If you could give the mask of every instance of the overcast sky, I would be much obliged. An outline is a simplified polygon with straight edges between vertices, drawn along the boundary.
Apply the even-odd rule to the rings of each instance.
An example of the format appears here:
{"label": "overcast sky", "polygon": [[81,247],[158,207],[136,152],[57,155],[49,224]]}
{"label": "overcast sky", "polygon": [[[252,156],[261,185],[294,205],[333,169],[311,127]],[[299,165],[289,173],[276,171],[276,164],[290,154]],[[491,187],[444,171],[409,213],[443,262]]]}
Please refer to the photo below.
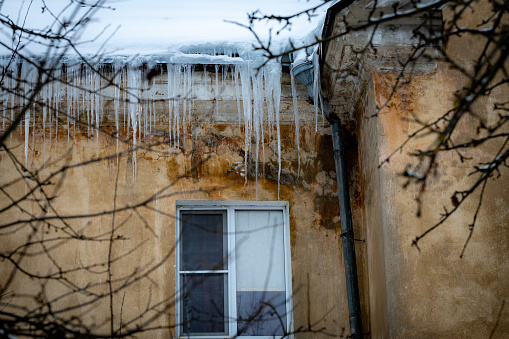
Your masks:
{"label": "overcast sky", "polygon": [[[258,9],[265,14],[289,15],[323,2],[323,0],[214,0],[107,0],[104,8],[97,10],[80,39],[85,42],[103,32],[98,40],[79,46],[82,53],[94,54],[107,39],[106,51],[109,55],[152,54],[162,54],[175,50],[176,46],[210,43],[220,45],[225,43],[236,44],[251,42],[254,36],[246,29],[224,21],[228,20],[248,24],[247,13]],[[25,27],[39,29],[49,26],[54,19],[48,11],[42,11],[42,0],[6,0],[0,10],[2,15],[7,15],[18,24],[22,24],[26,16]],[[277,37],[274,33],[277,28],[276,22],[269,25],[262,23],[256,25],[256,32],[266,40],[270,27],[273,27],[273,38],[279,39],[278,44],[284,44],[290,36],[296,41],[318,27],[327,7],[323,6],[310,22],[305,15],[294,20],[291,30],[286,30]],[[58,14],[69,1],[63,0],[45,0],[54,15]],[[62,17],[69,17],[74,9],[69,7]],[[3,30],[2,40],[9,34]],[[29,48],[37,54],[37,49],[33,46]]]}

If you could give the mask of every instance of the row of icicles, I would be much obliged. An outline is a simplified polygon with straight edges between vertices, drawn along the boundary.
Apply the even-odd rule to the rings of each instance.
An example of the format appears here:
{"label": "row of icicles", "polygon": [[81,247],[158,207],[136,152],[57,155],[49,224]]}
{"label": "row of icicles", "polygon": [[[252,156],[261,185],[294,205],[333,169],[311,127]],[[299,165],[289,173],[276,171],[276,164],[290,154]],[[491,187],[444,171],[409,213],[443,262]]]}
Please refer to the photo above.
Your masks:
{"label": "row of icicles", "polygon": [[[281,95],[281,64],[275,60],[259,68],[250,66],[249,62],[232,65],[199,65],[204,69],[200,78],[195,70],[196,64],[167,64],[151,70],[144,67],[126,67],[122,65],[103,65],[96,69],[83,65],[63,65],[49,73],[39,74],[39,69],[27,63],[14,63],[1,65],[2,75],[2,132],[6,131],[11,121],[25,110],[19,125],[25,136],[25,166],[28,161],[28,146],[31,123],[33,135],[36,131],[35,114],[42,114],[42,126],[45,137],[47,128],[52,136],[65,126],[68,140],[76,135],[76,130],[86,128],[88,135],[95,134],[98,145],[100,125],[105,113],[105,102],[113,100],[116,134],[123,125],[132,133],[134,177],[137,169],[136,158],[137,144],[141,138],[155,130],[157,118],[156,101],[165,100],[168,108],[167,127],[169,138],[176,149],[185,135],[179,135],[190,122],[195,100],[216,100],[215,110],[217,114],[219,99],[236,100],[239,124],[243,124],[245,133],[245,170],[247,171],[248,150],[254,150],[255,160],[265,153],[264,129],[268,128],[270,142],[276,142],[278,155],[278,182],[281,173],[280,99]],[[299,121],[295,81],[292,73],[291,79],[296,135],[296,146],[299,154]],[[162,75],[163,66],[167,71],[167,93],[157,92],[155,84],[158,77],[153,74]],[[231,86],[229,93],[234,93],[233,98],[224,98],[230,94],[223,90],[226,86]],[[256,145],[250,145],[253,135]],[[257,174],[259,161],[255,161]],[[44,137],[44,152],[46,148],[46,141]]]}

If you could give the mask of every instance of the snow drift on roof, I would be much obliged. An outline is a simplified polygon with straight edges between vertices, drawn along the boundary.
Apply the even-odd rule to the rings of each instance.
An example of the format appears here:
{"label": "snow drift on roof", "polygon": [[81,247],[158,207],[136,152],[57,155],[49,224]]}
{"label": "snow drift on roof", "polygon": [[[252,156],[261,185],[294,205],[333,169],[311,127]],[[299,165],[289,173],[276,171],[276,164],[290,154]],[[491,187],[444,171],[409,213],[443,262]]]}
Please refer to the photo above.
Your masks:
{"label": "snow drift on roof", "polygon": [[[142,1],[126,0],[105,0],[102,5],[94,8],[82,28],[69,37],[77,43],[77,51],[85,56],[103,55],[113,58],[127,59],[137,56],[145,60],[160,62],[192,62],[184,59],[187,54],[192,59],[200,59],[196,54],[208,55],[221,54],[231,57],[248,55],[252,50],[254,35],[247,29],[233,23],[249,24],[247,14],[257,10],[264,14],[289,15],[320,4],[323,0],[259,0],[255,2],[248,0],[223,0],[219,1],[201,0],[171,1],[146,0]],[[56,17],[61,22],[67,20],[74,24],[91,7],[81,6],[76,2],[70,5],[69,1],[46,0],[47,9],[41,0],[27,1],[19,1],[9,0],[0,5],[0,12],[3,17],[7,17],[20,26],[40,32],[46,32],[49,28],[54,34],[60,25],[55,24]],[[325,15],[327,4],[318,9],[314,17],[303,15],[293,20],[291,27],[275,34],[283,25],[275,21],[258,23],[253,27],[262,40],[266,42],[272,29],[272,48],[277,52],[287,48],[289,39],[298,45],[301,39],[311,32],[312,36],[321,34],[321,21]],[[30,42],[25,34],[20,40],[26,56],[46,55],[47,43],[41,44],[39,39]],[[5,29],[0,32],[3,41],[12,41],[12,32]],[[210,58],[203,60],[194,60],[200,63],[210,63]],[[10,54],[5,47],[1,54],[6,55]],[[66,54],[75,55],[76,51],[69,50]]]}

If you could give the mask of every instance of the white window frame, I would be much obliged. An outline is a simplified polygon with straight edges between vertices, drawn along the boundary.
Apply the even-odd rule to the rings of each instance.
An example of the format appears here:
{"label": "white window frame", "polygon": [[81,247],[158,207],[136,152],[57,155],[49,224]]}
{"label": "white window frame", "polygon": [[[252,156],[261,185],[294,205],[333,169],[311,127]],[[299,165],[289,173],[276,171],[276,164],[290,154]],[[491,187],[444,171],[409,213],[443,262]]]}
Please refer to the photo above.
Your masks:
{"label": "white window frame", "polygon": [[[237,338],[241,339],[246,338],[256,338],[265,339],[274,338],[274,336],[237,336],[237,321],[235,321],[237,309],[236,292],[236,272],[234,255],[235,253],[235,211],[283,211],[283,230],[285,281],[286,296],[286,315],[287,333],[293,333],[293,316],[291,262],[289,215],[289,209],[288,202],[284,201],[258,201],[254,202],[236,201],[209,201],[187,200],[176,200],[175,230],[176,248],[176,260],[175,269],[176,277],[175,281],[176,289],[176,330],[177,338]],[[181,211],[226,211],[227,247],[228,254],[227,265],[228,269],[227,288],[227,308],[230,312],[226,317],[235,320],[228,322],[227,326],[228,330],[228,334],[212,335],[190,335],[181,333],[182,316],[181,311],[180,261],[181,254],[180,231],[181,227],[180,222]],[[293,338],[292,334],[286,337]]]}

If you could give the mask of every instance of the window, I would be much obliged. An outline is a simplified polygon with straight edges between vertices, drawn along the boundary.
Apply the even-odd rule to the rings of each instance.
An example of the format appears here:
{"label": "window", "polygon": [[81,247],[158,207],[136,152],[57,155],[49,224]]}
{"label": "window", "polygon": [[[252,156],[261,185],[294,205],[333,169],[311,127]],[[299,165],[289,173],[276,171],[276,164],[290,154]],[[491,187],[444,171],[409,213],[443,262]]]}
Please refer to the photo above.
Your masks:
{"label": "window", "polygon": [[176,249],[177,327],[178,336],[184,338],[190,337],[207,338],[243,337],[272,338],[282,336],[291,331],[292,325],[291,280],[289,237],[288,202],[235,202],[213,201],[177,201],[176,235],[177,243]]}

